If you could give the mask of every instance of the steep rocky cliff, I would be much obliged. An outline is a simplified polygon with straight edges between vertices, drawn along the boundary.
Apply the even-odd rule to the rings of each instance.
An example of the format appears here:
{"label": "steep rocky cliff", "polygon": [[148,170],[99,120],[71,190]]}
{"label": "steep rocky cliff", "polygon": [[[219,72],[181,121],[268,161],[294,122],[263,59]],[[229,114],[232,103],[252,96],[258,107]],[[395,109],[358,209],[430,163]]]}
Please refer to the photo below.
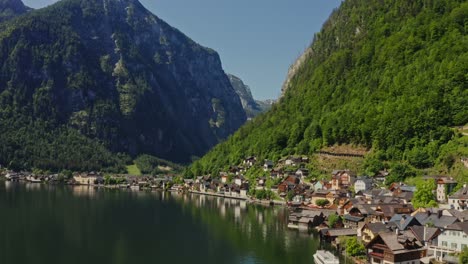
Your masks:
{"label": "steep rocky cliff", "polygon": [[229,79],[234,89],[238,95],[241,101],[243,107],[246,113],[248,118],[250,119],[256,116],[261,113],[268,111],[274,103],[274,100],[264,100],[266,101],[255,100],[253,97],[249,86],[245,84],[240,78],[232,74],[228,74]]}
{"label": "steep rocky cliff", "polygon": [[[18,127],[45,124],[47,130],[74,129],[89,138],[99,140],[107,149],[136,155],[145,153],[180,162],[189,161],[192,156],[200,156],[220,141],[238,129],[247,119],[240,101],[223,70],[219,56],[215,51],[201,46],[145,9],[137,0],[63,0],[49,7],[31,12],[19,20],[13,20],[0,25],[0,110],[0,123],[11,123],[14,115]],[[10,139],[4,139],[5,144],[13,144]],[[24,143],[19,148],[29,148]],[[11,159],[14,155],[5,152]],[[8,162],[8,158],[3,157],[3,162]]]}
{"label": "steep rocky cliff", "polygon": [[2,22],[23,14],[31,10],[30,8],[25,6],[21,0],[0,0],[0,22]]}

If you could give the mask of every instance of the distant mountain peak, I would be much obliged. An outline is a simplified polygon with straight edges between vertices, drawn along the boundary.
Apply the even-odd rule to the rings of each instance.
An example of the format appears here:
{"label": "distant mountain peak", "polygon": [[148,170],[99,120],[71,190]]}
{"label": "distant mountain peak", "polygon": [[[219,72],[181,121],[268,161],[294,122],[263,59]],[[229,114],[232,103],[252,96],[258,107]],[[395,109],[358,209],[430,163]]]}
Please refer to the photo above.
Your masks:
{"label": "distant mountain peak", "polygon": [[2,22],[23,14],[32,9],[24,5],[24,3],[20,0],[0,0],[0,22]]}

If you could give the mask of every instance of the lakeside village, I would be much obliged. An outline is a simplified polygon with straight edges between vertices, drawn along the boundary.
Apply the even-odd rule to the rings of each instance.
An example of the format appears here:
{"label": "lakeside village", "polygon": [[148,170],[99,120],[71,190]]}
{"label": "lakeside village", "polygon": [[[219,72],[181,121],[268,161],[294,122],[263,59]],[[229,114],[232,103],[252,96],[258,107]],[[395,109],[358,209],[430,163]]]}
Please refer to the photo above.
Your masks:
{"label": "lakeside village", "polygon": [[[267,204],[287,205],[290,210],[288,228],[296,229],[304,233],[315,229],[319,232],[321,240],[332,244],[340,249],[346,248],[346,254],[353,257],[356,263],[388,264],[393,263],[411,264],[428,263],[459,263],[458,255],[468,250],[468,187],[465,182],[462,188],[453,192],[458,183],[451,178],[442,176],[426,176],[425,181],[435,181],[437,188],[433,192],[440,208],[413,208],[412,201],[417,187],[395,182],[388,187],[378,187],[384,185],[388,172],[382,171],[374,177],[357,177],[355,173],[349,170],[336,170],[332,172],[331,180],[309,180],[309,171],[305,168],[309,160],[303,157],[291,157],[280,160],[277,165],[266,159],[263,164],[254,157],[248,157],[238,166],[231,166],[228,172],[220,172],[218,178],[210,175],[181,180],[174,175],[161,177],[120,175],[104,176],[99,173],[76,173],[64,181],[63,175],[34,175],[30,173],[5,171],[1,176],[10,181],[25,181],[33,183],[63,183],[73,185],[86,185],[95,187],[131,189],[135,191],[150,190],[166,190],[216,196]],[[262,166],[263,173],[270,176],[260,177],[251,183],[244,175],[252,166]],[[462,161],[468,169],[468,159],[463,157]],[[320,251],[324,260],[329,252]],[[322,263],[337,263],[337,259]],[[296,168],[291,170],[281,168]]]}

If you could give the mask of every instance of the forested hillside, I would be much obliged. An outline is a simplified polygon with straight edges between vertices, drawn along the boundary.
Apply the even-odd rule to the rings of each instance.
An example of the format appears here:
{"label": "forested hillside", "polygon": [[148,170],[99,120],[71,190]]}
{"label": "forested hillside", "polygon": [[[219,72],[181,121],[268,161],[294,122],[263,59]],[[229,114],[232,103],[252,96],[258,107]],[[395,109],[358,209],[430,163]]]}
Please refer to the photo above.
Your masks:
{"label": "forested hillside", "polygon": [[[294,154],[309,155],[326,146],[337,144],[352,144],[362,146],[372,150],[373,158],[383,161],[402,161],[417,169],[430,167],[442,162],[449,146],[459,145],[466,152],[466,140],[461,140],[451,127],[465,125],[468,121],[468,37],[468,2],[463,0],[346,0],[332,14],[320,32],[316,34],[307,57],[291,79],[284,95],[271,111],[258,117],[241,128],[238,132],[193,165],[189,174],[212,173],[224,169],[231,164],[238,164],[245,156],[256,155],[260,161],[266,158],[276,160],[285,155]],[[456,153],[452,158],[456,160],[465,153]]]}
{"label": "forested hillside", "polygon": [[[19,18],[0,23],[0,131],[0,165],[18,169],[40,168],[44,169],[101,170],[121,171],[125,164],[120,160],[147,154],[177,162],[190,162],[193,156],[201,156],[217,143],[238,129],[247,119],[240,101],[223,70],[219,56],[215,51],[201,46],[150,12],[137,0],[63,0],[46,8],[29,12]],[[20,0],[9,0],[8,3],[22,4]]]}

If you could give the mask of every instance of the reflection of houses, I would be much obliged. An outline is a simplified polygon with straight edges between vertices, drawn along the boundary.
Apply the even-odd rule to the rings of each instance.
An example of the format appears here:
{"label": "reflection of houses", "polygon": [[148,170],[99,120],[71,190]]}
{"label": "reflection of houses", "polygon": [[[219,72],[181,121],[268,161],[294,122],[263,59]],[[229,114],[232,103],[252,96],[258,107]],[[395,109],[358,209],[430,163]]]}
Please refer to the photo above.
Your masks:
{"label": "reflection of houses", "polygon": [[468,188],[466,184],[464,184],[463,188],[462,188],[449,197],[449,206],[454,209],[461,211],[468,209]]}
{"label": "reflection of houses", "polygon": [[411,231],[401,233],[397,230],[396,232],[380,233],[367,244],[369,262],[377,264],[410,263],[419,264],[421,258],[425,257],[425,249],[421,243],[416,238]]}

